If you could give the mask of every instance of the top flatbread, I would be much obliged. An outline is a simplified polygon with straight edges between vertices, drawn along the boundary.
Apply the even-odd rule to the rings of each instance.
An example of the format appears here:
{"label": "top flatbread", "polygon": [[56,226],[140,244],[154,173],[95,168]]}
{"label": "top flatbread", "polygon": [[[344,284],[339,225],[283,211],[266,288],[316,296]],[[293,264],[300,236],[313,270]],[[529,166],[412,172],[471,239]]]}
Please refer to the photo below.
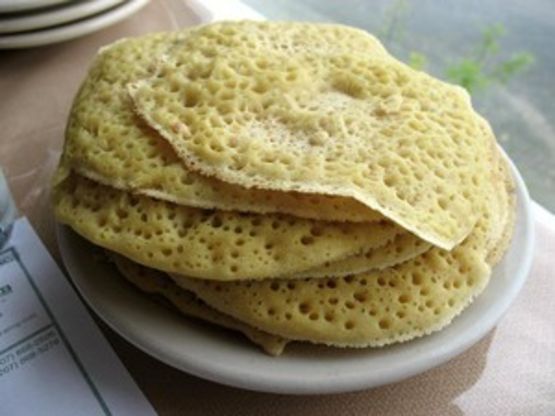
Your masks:
{"label": "top flatbread", "polygon": [[[405,66],[378,48],[362,53],[335,47],[287,47],[298,43],[302,30],[316,32],[322,27],[317,24],[266,22],[229,22],[204,26],[177,44],[152,78],[132,84],[130,88],[138,113],[167,139],[188,168],[233,184],[282,191],[296,191],[354,198],[437,246],[450,250],[468,235],[477,221],[478,201],[482,198],[491,156],[492,138],[484,135],[468,96],[461,88],[447,84]],[[279,39],[290,38],[283,50],[266,40],[272,35]],[[338,44],[349,29],[338,26],[332,33]],[[298,30],[288,31],[293,24]]]}
{"label": "top flatbread", "polygon": [[161,33],[123,40],[102,49],[91,68],[75,99],[68,124],[64,156],[65,163],[82,175],[107,185],[188,206],[263,213],[279,212],[301,217],[335,221],[371,221],[383,219],[382,215],[351,199],[330,196],[310,195],[259,190],[250,190],[196,174],[186,169],[171,147],[154,131],[135,115],[127,90],[127,84],[150,74],[156,61],[180,39],[188,36],[190,31],[171,33]]}

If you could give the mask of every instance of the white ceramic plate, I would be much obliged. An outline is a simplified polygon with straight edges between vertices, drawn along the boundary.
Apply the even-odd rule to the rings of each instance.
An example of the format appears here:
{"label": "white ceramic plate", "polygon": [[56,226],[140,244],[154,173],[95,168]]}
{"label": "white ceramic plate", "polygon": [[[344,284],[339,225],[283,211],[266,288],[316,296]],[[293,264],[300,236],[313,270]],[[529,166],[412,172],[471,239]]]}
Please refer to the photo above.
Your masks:
{"label": "white ceramic plate", "polygon": [[68,3],[72,0],[0,0],[0,13],[18,13],[49,7],[63,3]]}
{"label": "white ceramic plate", "polygon": [[99,13],[124,2],[124,0],[90,0],[81,2],[72,3],[59,7],[18,15],[6,17],[7,16],[0,16],[0,33],[14,33],[47,28],[57,25],[74,21]]}
{"label": "white ceramic plate", "polygon": [[94,32],[120,21],[136,12],[148,2],[148,0],[128,0],[121,5],[99,14],[71,23],[42,30],[34,31],[26,33],[14,34],[0,35],[0,49],[10,49],[40,46],[68,40]]}
{"label": "white ceramic plate", "polygon": [[64,262],[75,284],[87,302],[112,328],[137,347],[166,363],[184,371],[216,382],[259,391],[292,394],[306,394],[343,392],[373,387],[397,381],[424,371],[445,362],[464,351],[488,333],[503,315],[521,288],[530,269],[533,252],[533,223],[529,197],[521,177],[513,166],[517,188],[517,218],[514,237],[510,248],[503,260],[495,269],[490,282],[485,291],[445,329],[431,335],[406,343],[380,349],[344,350],[298,344],[289,345],[283,356],[276,358],[269,357],[238,335],[183,318],[152,301],[127,285],[111,266],[94,260],[95,247],[64,226],[58,226],[58,239]]}

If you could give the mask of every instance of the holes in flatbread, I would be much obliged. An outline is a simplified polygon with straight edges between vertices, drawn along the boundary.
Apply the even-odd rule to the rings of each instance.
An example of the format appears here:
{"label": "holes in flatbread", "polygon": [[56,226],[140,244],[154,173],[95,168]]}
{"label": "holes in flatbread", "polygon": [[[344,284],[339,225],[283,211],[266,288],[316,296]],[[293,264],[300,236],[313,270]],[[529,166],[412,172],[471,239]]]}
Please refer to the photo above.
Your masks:
{"label": "holes in flatbread", "polygon": [[359,302],[362,303],[366,302],[367,298],[367,292],[355,292],[353,295],[354,299]]}
{"label": "holes in flatbread", "polygon": [[299,312],[304,315],[309,314],[312,308],[309,302],[303,302],[299,304]]}
{"label": "holes in flatbread", "polygon": [[330,322],[330,323],[334,321],[335,317],[335,316],[333,312],[326,312],[324,316],[325,321]]}
{"label": "holes in flatbread", "polygon": [[327,299],[329,304],[334,306],[338,304],[339,301],[337,297],[331,297]]}
{"label": "holes in flatbread", "polygon": [[408,294],[401,294],[398,299],[399,303],[404,304],[409,303],[412,299],[412,297]]}
{"label": "holes in flatbread", "polygon": [[390,329],[391,325],[391,323],[389,319],[387,318],[382,318],[378,323],[380,329],[385,330],[386,330]]}

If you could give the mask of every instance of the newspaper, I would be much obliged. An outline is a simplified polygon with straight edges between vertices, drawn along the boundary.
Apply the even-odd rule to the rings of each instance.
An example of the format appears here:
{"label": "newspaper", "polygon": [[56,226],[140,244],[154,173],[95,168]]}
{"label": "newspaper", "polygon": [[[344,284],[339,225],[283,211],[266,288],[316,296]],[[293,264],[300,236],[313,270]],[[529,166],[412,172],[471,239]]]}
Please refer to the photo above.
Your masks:
{"label": "newspaper", "polygon": [[26,219],[16,220],[10,240],[0,251],[0,413],[7,415],[127,415],[140,416],[155,415],[154,411],[97,327],[66,278],[51,257]]}

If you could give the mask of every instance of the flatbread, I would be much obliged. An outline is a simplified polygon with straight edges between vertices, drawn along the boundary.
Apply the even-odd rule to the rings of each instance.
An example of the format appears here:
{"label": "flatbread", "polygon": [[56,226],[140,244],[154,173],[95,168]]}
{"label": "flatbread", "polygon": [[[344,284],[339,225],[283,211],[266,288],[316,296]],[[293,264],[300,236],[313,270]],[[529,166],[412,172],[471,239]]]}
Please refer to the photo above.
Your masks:
{"label": "flatbread", "polygon": [[64,153],[64,163],[82,175],[99,182],[123,190],[154,197],[183,205],[202,208],[264,213],[277,212],[301,217],[335,221],[354,221],[358,222],[382,220],[383,216],[352,199],[329,196],[300,194],[247,189],[194,173],[186,169],[171,147],[153,130],[137,117],[127,91],[127,83],[146,77],[151,73],[157,61],[180,39],[186,38],[194,29],[180,32],[152,34],[140,37],[121,40],[110,46],[103,48],[95,60],[74,101],[68,123]]}
{"label": "flatbread", "polygon": [[109,252],[109,257],[114,262],[122,276],[128,281],[142,291],[149,294],[160,295],[167,300],[183,315],[195,318],[226,328],[240,332],[270,355],[277,356],[282,354],[286,345],[290,341],[258,330],[213,309],[197,298],[194,294],[179,287],[165,274],[156,270],[142,266],[122,256]]}
{"label": "flatbread", "polygon": [[471,235],[451,251],[434,248],[406,262],[383,270],[367,272],[350,276],[325,279],[309,278],[298,280],[273,279],[256,282],[202,282],[179,275],[171,274],[172,279],[180,286],[192,291],[211,306],[255,327],[287,338],[342,347],[376,347],[409,340],[438,330],[446,326],[487,286],[491,273],[491,258],[493,251],[504,250],[505,234],[497,235],[495,244],[491,243],[492,233],[497,232],[498,216],[493,210],[498,208],[499,196],[492,192],[482,203],[481,216]]}
{"label": "flatbread", "polygon": [[[369,50],[364,54],[354,51],[306,47],[280,50],[258,41],[273,33],[287,32],[290,24],[279,22],[227,22],[205,26],[172,48],[155,76],[129,85],[138,114],[169,142],[188,168],[239,186],[280,191],[295,191],[353,198],[384,215],[428,242],[445,249],[452,249],[470,233],[478,218],[479,204],[485,193],[484,184],[491,165],[492,139],[484,134],[468,95],[462,88],[447,84],[406,66],[380,50]],[[319,24],[305,23],[305,30],[318,30]],[[338,27],[335,34],[339,41],[344,28]]]}
{"label": "flatbread", "polygon": [[311,220],[276,214],[249,214],[221,211],[211,211],[181,206],[147,197],[134,195],[105,186],[75,174],[69,174],[53,191],[56,218],[61,222],[67,224],[84,237],[96,244],[130,258],[139,263],[164,271],[184,274],[205,279],[230,280],[259,279],[291,274],[320,265],[327,261],[339,260],[358,253],[365,252],[388,243],[405,230],[389,222],[355,223],[336,223]]}
{"label": "flatbread", "polygon": [[335,277],[343,277],[349,275],[361,273],[373,270],[382,270],[407,261],[424,253],[432,248],[430,244],[409,233],[403,233],[396,236],[392,241],[385,245],[357,255],[333,262],[326,262],[324,265],[301,272],[294,275],[295,278],[312,278]]}
{"label": "flatbread", "polygon": [[500,212],[502,216],[502,223],[503,225],[501,233],[497,233],[497,237],[490,245],[487,260],[490,265],[494,266],[499,263],[508,249],[512,240],[517,215],[515,186],[507,158],[504,154],[499,154],[498,158],[499,162],[497,166],[497,177],[501,179],[503,185],[500,199],[501,203]]}

